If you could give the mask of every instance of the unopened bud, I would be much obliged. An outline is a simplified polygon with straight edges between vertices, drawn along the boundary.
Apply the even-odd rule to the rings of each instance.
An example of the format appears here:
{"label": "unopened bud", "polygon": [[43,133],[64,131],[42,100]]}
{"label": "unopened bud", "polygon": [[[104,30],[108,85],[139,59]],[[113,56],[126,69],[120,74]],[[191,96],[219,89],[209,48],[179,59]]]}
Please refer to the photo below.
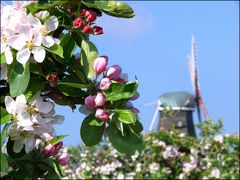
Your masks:
{"label": "unopened bud", "polygon": [[78,28],[82,27],[83,23],[83,22],[81,18],[78,18],[74,20],[73,23],[74,28]]}
{"label": "unopened bud", "polygon": [[54,145],[50,144],[46,146],[43,151],[45,155],[49,156],[53,156],[56,152],[56,149]]}
{"label": "unopened bud", "polygon": [[103,78],[100,82],[100,89],[103,90],[107,90],[109,87],[111,83],[111,80],[108,78]]}
{"label": "unopened bud", "polygon": [[47,79],[51,87],[55,87],[57,84],[58,80],[57,73],[53,73],[48,75],[47,75],[46,79]]}
{"label": "unopened bud", "polygon": [[93,33],[94,35],[98,35],[103,34],[103,28],[98,26],[94,26],[93,29]]}
{"label": "unopened bud", "polygon": [[85,18],[88,20],[86,21],[93,22],[96,20],[97,16],[96,12],[95,12],[91,10],[87,10],[85,13]]}
{"label": "unopened bud", "polygon": [[95,117],[105,122],[107,121],[109,117],[109,113],[104,109],[97,109],[95,115]]}
{"label": "unopened bud", "polygon": [[101,93],[98,93],[95,99],[95,102],[96,106],[103,106],[105,104],[106,100],[105,96]]}
{"label": "unopened bud", "polygon": [[84,102],[86,106],[87,107],[91,109],[95,108],[96,104],[95,106],[95,96],[89,95],[90,96],[86,97]]}
{"label": "unopened bud", "polygon": [[58,159],[59,163],[64,166],[64,165],[68,164],[68,163],[70,159],[70,155],[67,153],[62,153]]}
{"label": "unopened bud", "polygon": [[108,63],[108,57],[106,56],[101,56],[97,58],[94,60],[93,68],[94,70],[97,74],[98,75],[102,73],[104,70],[105,72],[106,67]]}
{"label": "unopened bud", "polygon": [[62,141],[58,142],[58,143],[54,145],[56,149],[56,150],[60,150],[63,146],[63,142]]}
{"label": "unopened bud", "polygon": [[88,34],[92,31],[92,29],[90,25],[91,24],[88,24],[84,26],[82,30],[83,33]]}
{"label": "unopened bud", "polygon": [[115,79],[119,78],[120,75],[122,71],[121,67],[118,65],[114,65],[110,67],[107,72],[106,75],[108,77],[111,79]]}

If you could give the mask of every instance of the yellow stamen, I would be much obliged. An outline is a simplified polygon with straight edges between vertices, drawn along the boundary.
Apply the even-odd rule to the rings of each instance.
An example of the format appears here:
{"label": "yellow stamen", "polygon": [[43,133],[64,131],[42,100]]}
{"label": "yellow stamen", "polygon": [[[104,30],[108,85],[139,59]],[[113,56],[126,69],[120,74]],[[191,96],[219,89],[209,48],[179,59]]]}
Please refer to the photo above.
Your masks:
{"label": "yellow stamen", "polygon": [[48,31],[46,27],[42,27],[41,30],[42,35],[45,36],[48,34]]}
{"label": "yellow stamen", "polygon": [[27,108],[27,112],[31,115],[36,114],[38,112],[34,109],[36,108],[32,106],[30,106]]}
{"label": "yellow stamen", "polygon": [[17,116],[15,115],[16,116],[12,116],[12,120],[13,122],[17,122]]}
{"label": "yellow stamen", "polygon": [[27,41],[26,46],[28,47],[26,48],[32,49],[34,45],[32,41]]}
{"label": "yellow stamen", "polygon": [[6,44],[8,40],[6,36],[4,36],[2,37],[2,41],[5,45]]}

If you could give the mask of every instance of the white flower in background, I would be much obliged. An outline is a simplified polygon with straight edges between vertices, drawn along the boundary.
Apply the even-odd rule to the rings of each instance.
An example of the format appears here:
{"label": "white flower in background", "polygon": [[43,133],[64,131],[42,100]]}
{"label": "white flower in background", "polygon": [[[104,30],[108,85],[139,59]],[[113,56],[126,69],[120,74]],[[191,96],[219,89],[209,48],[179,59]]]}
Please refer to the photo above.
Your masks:
{"label": "white flower in background", "polygon": [[218,135],[214,137],[214,141],[221,143],[223,143],[223,136],[222,135]]}
{"label": "white flower in background", "polygon": [[155,162],[154,162],[149,165],[149,169],[150,173],[154,173],[160,168],[159,164],[158,164]]}
{"label": "white flower in background", "polygon": [[117,179],[121,180],[124,179],[124,175],[121,173],[120,172],[117,176]]}
{"label": "white flower in background", "polygon": [[136,166],[136,172],[141,172],[142,170],[141,166],[143,165],[141,163],[137,163]]}
{"label": "white flower in background", "polygon": [[186,175],[187,174],[189,173],[197,167],[195,163],[184,163],[183,166],[183,171]]}
{"label": "white flower in background", "polygon": [[185,175],[186,174],[183,173],[179,174],[179,179],[185,179]]}
{"label": "white flower in background", "polygon": [[[59,24],[58,19],[54,16],[52,16],[46,19],[43,25],[39,19],[35,17],[30,13],[28,16],[28,20],[30,23],[34,28],[34,35],[37,36],[37,39],[40,39],[42,45],[49,48],[55,44],[55,40],[52,36],[48,35],[51,32],[57,29],[57,28]],[[45,12],[41,13],[43,14],[38,14],[39,16],[44,17],[49,14]]]}
{"label": "white flower in background", "polygon": [[216,168],[212,169],[212,170],[209,176],[213,178],[219,178],[220,176],[220,170]]}
{"label": "white flower in background", "polygon": [[159,141],[158,145],[164,148],[166,147],[166,143],[163,141]]}
{"label": "white flower in background", "polygon": [[179,137],[184,137],[186,134],[185,133],[181,133],[180,132]]}
{"label": "white flower in background", "polygon": [[163,153],[163,158],[166,159],[170,158],[174,158],[178,156],[178,148],[175,146],[167,146],[164,152]]}
{"label": "white flower in background", "polygon": [[212,164],[211,162],[207,162],[207,168],[209,168],[213,165]]}

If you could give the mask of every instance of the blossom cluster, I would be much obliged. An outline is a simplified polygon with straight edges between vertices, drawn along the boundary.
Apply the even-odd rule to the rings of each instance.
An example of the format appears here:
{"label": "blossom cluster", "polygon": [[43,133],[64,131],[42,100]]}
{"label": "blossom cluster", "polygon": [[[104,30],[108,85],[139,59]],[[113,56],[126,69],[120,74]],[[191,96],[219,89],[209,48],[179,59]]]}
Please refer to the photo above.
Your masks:
{"label": "blossom cluster", "polygon": [[96,25],[92,27],[91,28],[91,24],[97,19],[97,13],[94,11],[93,10],[81,9],[80,12],[79,17],[76,18],[73,22],[73,27],[77,29],[81,29],[82,32],[86,34],[93,33],[91,34],[98,35],[103,34],[103,30],[102,27],[96,26]]}
{"label": "blossom cluster", "polygon": [[[156,133],[151,133],[145,134],[145,140],[146,146],[143,154],[138,154],[130,156],[124,155],[119,153],[106,142],[97,148],[81,147],[82,146],[68,148],[68,152],[71,152],[75,158],[71,160],[69,165],[64,167],[65,179],[83,179],[88,178],[99,179],[146,179],[150,178],[157,179],[239,179],[239,145],[239,134],[227,135],[220,135],[214,134],[207,138],[202,136],[198,139],[183,134],[175,130],[170,132],[163,130]],[[208,130],[212,132],[214,130]]]}
{"label": "blossom cluster", "polygon": [[13,63],[13,56],[12,51],[16,51],[16,59],[19,63],[24,64],[30,59],[31,53],[33,56],[33,60],[39,63],[43,62],[45,58],[46,54],[45,49],[52,47],[59,40],[54,38],[49,34],[53,31],[57,29],[59,23],[57,17],[53,16],[50,16],[48,11],[40,11],[34,15],[31,13],[27,14],[26,6],[32,3],[36,3],[36,1],[13,1],[13,6],[9,5],[1,4],[1,54],[4,53],[6,60],[7,65]]}
{"label": "blossom cluster", "polygon": [[[95,117],[105,122],[109,119],[110,113],[104,107],[104,106],[107,101],[103,93],[101,92],[107,90],[112,82],[125,83],[126,83],[128,77],[126,73],[122,73],[122,68],[118,65],[113,65],[109,68],[107,70],[108,61],[108,57],[106,56],[102,56],[95,59],[93,66],[97,79],[101,74],[103,75],[100,81],[97,85],[98,92],[95,94],[87,96],[84,101],[84,105],[80,107],[80,111],[86,114],[89,114],[94,111],[95,113]],[[129,102],[126,102],[125,107],[131,109],[136,115],[140,112],[139,111],[138,109],[134,107],[131,101],[127,101]],[[135,100],[140,96],[138,92],[136,92],[136,94],[129,100]]]}
{"label": "blossom cluster", "polygon": [[12,125],[10,129],[9,134],[10,140],[14,141],[13,150],[15,153],[19,153],[25,145],[25,152],[28,153],[34,149],[35,147],[38,148],[39,144],[47,141],[49,136],[54,136],[55,134],[53,124],[60,124],[64,121],[64,117],[60,115],[55,115],[54,104],[44,99],[40,95],[40,93],[36,93],[27,103],[26,97],[23,95],[17,96],[15,100],[12,97],[8,96],[5,97],[5,104],[7,112],[12,115]]}

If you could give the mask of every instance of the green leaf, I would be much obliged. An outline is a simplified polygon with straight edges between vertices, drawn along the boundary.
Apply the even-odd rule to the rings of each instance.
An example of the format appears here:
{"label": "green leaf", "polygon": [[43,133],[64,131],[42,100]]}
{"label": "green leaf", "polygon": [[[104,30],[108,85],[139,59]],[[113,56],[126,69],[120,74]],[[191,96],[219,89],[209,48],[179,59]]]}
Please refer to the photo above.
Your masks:
{"label": "green leaf", "polygon": [[69,60],[72,56],[74,52],[76,49],[76,44],[74,40],[72,38],[70,34],[71,33],[66,33],[68,34],[64,34],[60,41],[60,45],[64,50],[63,54],[64,60],[65,61],[69,61]]}
{"label": "green leaf", "polygon": [[39,65],[32,63],[30,63],[30,72],[36,75],[43,76],[44,77],[42,70]]}
{"label": "green leaf", "polygon": [[63,79],[60,81],[60,84],[62,84],[70,87],[82,89],[80,88],[85,88],[88,86],[85,84],[81,84],[80,80],[79,79],[75,79],[71,77],[67,77]]}
{"label": "green leaf", "polygon": [[6,123],[10,120],[11,120],[12,115],[7,112],[2,106],[1,109],[1,124],[5,124]]}
{"label": "green leaf", "polygon": [[46,50],[55,54],[61,57],[61,58],[65,58],[63,56],[63,49],[60,45],[56,44],[55,44],[49,48],[45,48]]}
{"label": "green leaf", "polygon": [[81,47],[81,63],[83,67],[83,69],[88,78],[91,78],[95,76],[95,73],[93,69],[93,64],[94,60],[98,57],[98,53],[97,49],[93,43],[87,40],[82,40]]}
{"label": "green leaf", "polygon": [[92,146],[98,144],[101,140],[104,132],[105,126],[104,124],[100,126],[96,126],[90,125],[91,121],[93,123],[94,119],[95,121],[99,121],[95,118],[94,114],[91,114],[85,118],[82,123],[80,131],[80,134],[83,141],[86,146]]}
{"label": "green leaf", "polygon": [[62,1],[49,1],[51,2],[45,1],[48,3],[32,3],[27,6],[27,10],[33,13],[37,12],[39,10],[45,10],[56,7],[57,6],[67,3],[69,1],[60,0]]}
{"label": "green leaf", "polygon": [[109,141],[112,143],[113,147],[119,151],[120,152],[125,154],[134,155],[136,151],[140,153],[141,153],[144,147],[143,141],[140,135],[138,135],[130,130],[129,127],[125,126],[124,130],[124,137],[121,132],[122,131],[119,131],[115,124],[116,123],[110,123],[108,130]]}
{"label": "green leaf", "polygon": [[71,70],[70,74],[73,75],[74,72],[74,76],[75,74],[83,84],[89,84],[89,81],[82,68],[81,65],[77,64],[73,64],[75,65],[71,65],[69,66],[70,70],[67,71],[70,71]]}
{"label": "green leaf", "polygon": [[5,154],[1,153],[1,176],[3,176],[7,174],[8,172],[8,162]]}
{"label": "green leaf", "polygon": [[8,133],[8,130],[11,124],[9,123],[5,124],[5,125],[1,133],[1,150],[4,143]]}
{"label": "green leaf", "polygon": [[67,136],[68,135],[58,135],[60,136],[55,136],[54,138],[50,140],[50,144],[54,145],[55,144],[56,144],[62,140],[63,138]]}
{"label": "green leaf", "polygon": [[4,53],[1,54],[1,59],[0,63],[2,64],[6,63],[6,58]]}
{"label": "green leaf", "polygon": [[111,16],[126,18],[130,18],[134,16],[135,15],[133,10],[129,5],[124,2],[108,1],[103,1],[85,0],[83,1],[82,1],[85,5],[92,8],[96,8],[101,10],[107,14]]}
{"label": "green leaf", "polygon": [[114,111],[114,115],[115,119],[116,119],[125,124],[131,124],[135,123],[137,119],[135,114],[132,110],[128,109],[115,109]]}
{"label": "green leaf", "polygon": [[92,119],[94,120],[90,121],[89,125],[92,126],[101,126],[105,123],[103,121],[96,119]]}
{"label": "green leaf", "polygon": [[137,120],[134,124],[130,124],[129,126],[134,132],[139,133],[143,131],[143,127],[139,120]]}
{"label": "green leaf", "polygon": [[85,92],[82,90],[78,88],[71,87],[68,85],[62,84],[58,84],[57,87],[65,96],[75,97],[79,97],[85,95]]}
{"label": "green leaf", "polygon": [[128,83],[124,84],[120,83],[111,83],[111,84],[108,89],[104,93],[108,101],[117,101],[123,99],[128,99],[130,98],[136,93],[138,85],[138,83],[137,81],[133,83]]}
{"label": "green leaf", "polygon": [[27,62],[27,63],[23,65],[18,63],[14,64],[10,66],[9,67],[8,72],[9,70],[8,76],[10,87],[10,94],[12,97],[16,97],[16,96],[20,95],[27,89],[30,78],[29,66],[29,62]]}
{"label": "green leaf", "polygon": [[29,84],[27,88],[27,90],[32,92],[36,92],[40,91],[44,89],[44,85],[45,85],[43,80],[39,77],[32,77],[30,80]]}
{"label": "green leaf", "polygon": [[16,153],[13,151],[14,141],[13,141],[9,139],[8,138],[7,147],[7,152],[8,154],[11,158],[16,159],[20,158],[25,155],[26,155],[25,148],[25,146],[23,146],[22,150],[18,153]]}

